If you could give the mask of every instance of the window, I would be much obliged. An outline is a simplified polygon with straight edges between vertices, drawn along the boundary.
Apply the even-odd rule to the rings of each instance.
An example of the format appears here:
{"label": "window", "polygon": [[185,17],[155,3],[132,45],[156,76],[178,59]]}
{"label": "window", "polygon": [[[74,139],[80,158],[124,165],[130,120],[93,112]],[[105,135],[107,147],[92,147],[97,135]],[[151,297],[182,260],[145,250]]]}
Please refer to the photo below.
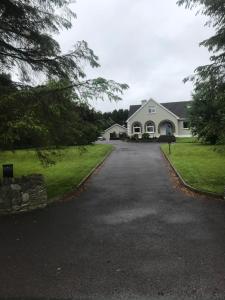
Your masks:
{"label": "window", "polygon": [[149,113],[156,113],[156,107],[151,106],[150,108],[149,106]]}
{"label": "window", "polygon": [[142,126],[140,122],[135,122],[132,126],[132,131],[135,135],[136,134],[142,133]]}
{"label": "window", "polygon": [[185,129],[189,129],[190,127],[190,125],[188,121],[184,121],[183,124],[183,128]]}
{"label": "window", "polygon": [[155,133],[155,126],[154,122],[150,121],[148,121],[147,123],[146,121],[145,128],[145,132],[151,134]]}
{"label": "window", "polygon": [[155,133],[155,129],[154,126],[150,125],[146,126],[146,132],[149,133]]}
{"label": "window", "polygon": [[133,129],[134,133],[141,133],[141,127],[139,126],[134,126]]}

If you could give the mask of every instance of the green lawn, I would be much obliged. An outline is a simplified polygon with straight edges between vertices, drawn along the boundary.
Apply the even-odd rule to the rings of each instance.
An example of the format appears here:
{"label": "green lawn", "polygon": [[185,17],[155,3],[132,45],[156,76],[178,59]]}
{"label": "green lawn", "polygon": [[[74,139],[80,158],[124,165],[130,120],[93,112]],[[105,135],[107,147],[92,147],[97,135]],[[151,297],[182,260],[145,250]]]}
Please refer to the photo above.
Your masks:
{"label": "green lawn", "polygon": [[113,147],[112,145],[93,145],[85,147],[88,150],[82,153],[77,147],[69,147],[62,151],[62,155],[60,159],[56,164],[45,169],[41,164],[33,150],[18,150],[13,153],[8,151],[0,153],[0,164],[14,163],[14,175],[17,176],[26,175],[34,173],[44,174],[46,180],[49,198],[61,195],[76,187],[81,181],[97,164],[103,160],[106,155],[112,151]]}
{"label": "green lawn", "polygon": [[225,185],[225,155],[224,151],[215,151],[215,149],[219,150],[224,148],[224,146],[214,146],[204,145],[197,143],[187,143],[179,143],[171,145],[172,153],[170,156],[168,153],[168,145],[165,144],[161,146],[164,153],[168,156],[170,160],[186,182],[190,185],[201,190],[206,191],[223,194]]}
{"label": "green lawn", "polygon": [[177,143],[193,143],[198,142],[197,139],[198,138],[192,137],[177,137],[176,140]]}

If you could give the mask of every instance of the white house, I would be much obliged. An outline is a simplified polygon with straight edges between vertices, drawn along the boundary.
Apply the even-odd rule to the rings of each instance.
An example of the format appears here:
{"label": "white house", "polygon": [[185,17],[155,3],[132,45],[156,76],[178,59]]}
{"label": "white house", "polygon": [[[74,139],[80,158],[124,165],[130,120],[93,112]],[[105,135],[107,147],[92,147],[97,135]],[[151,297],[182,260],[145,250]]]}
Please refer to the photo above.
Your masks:
{"label": "white house", "polygon": [[141,105],[134,105],[130,106],[129,117],[127,121],[127,133],[129,137],[137,133],[140,137],[144,133],[148,133],[152,137],[158,137],[161,135],[165,135],[172,134],[178,137],[188,137],[192,136],[189,128],[188,121],[188,109],[191,105],[191,101],[176,102],[164,103],[159,103],[152,99],[148,100],[149,101],[144,100]]}
{"label": "white house", "polygon": [[167,135],[172,134],[178,137],[190,137],[192,136],[191,132],[189,128],[188,117],[188,110],[191,105],[191,101],[174,102],[164,103],[159,103],[152,99],[148,100],[143,100],[140,105],[131,105],[129,112],[129,117],[127,121],[127,128],[124,127],[118,124],[113,125],[105,131],[103,136],[108,140],[110,139],[110,135],[114,132],[119,136],[120,132],[125,132],[130,137],[135,134],[139,135],[140,139],[143,133],[148,133],[150,137],[158,137],[162,135]]}

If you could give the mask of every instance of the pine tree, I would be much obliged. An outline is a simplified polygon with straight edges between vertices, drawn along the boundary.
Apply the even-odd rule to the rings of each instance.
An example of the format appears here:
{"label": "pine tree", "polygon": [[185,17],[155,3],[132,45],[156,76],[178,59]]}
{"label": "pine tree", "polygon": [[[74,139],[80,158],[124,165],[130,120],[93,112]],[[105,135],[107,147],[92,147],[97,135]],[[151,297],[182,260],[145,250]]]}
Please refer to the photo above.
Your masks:
{"label": "pine tree", "polygon": [[195,72],[195,76],[187,78],[186,80],[191,79],[194,83],[193,106],[190,113],[191,123],[193,131],[196,134],[204,141],[214,144],[220,142],[225,142],[225,60],[225,9],[224,0],[179,0],[178,4],[183,5],[191,9],[197,7],[201,13],[209,17],[209,21],[205,24],[213,27],[215,31],[214,35],[205,40],[200,43],[201,46],[207,47],[211,55],[210,59],[211,63],[207,65],[198,67]]}
{"label": "pine tree", "polygon": [[[74,48],[69,53],[62,53],[60,46],[53,36],[57,34],[63,29],[71,29],[72,21],[76,16],[70,9],[71,0],[0,0],[0,86],[1,90],[0,99],[0,113],[1,125],[0,132],[2,148],[12,148],[19,143],[35,144],[36,147],[65,144],[65,137],[79,144],[79,118],[73,117],[73,103],[87,102],[91,99],[96,98],[115,100],[120,100],[122,92],[129,87],[111,80],[107,80],[103,78],[87,79],[83,68],[84,62],[93,67],[100,67],[98,58],[85,41],[74,42]],[[34,86],[32,79],[35,75],[41,82],[39,86]],[[65,133],[65,123],[70,120]],[[19,77],[15,78],[14,74],[19,72]]]}

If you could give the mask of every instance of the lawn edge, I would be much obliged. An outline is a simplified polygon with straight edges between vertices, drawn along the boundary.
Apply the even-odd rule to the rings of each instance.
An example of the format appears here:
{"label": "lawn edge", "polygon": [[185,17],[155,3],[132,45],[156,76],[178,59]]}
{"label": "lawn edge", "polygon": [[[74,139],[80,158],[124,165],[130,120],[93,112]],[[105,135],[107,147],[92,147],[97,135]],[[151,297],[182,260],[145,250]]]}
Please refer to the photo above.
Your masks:
{"label": "lawn edge", "polygon": [[196,188],[187,183],[173,164],[172,162],[167,155],[163,150],[160,146],[160,148],[161,152],[166,161],[167,161],[181,184],[186,188],[201,195],[209,196],[217,199],[224,200],[225,200],[225,195],[215,193],[211,192],[210,192]]}
{"label": "lawn edge", "polygon": [[113,146],[106,154],[102,159],[102,160],[97,163],[89,172],[78,184],[69,191],[59,196],[54,197],[49,199],[48,201],[48,205],[53,205],[54,203],[58,203],[66,200],[70,200],[79,190],[100,166],[104,164],[105,162],[115,149],[115,147],[116,146],[112,145]]}
{"label": "lawn edge", "polygon": [[81,181],[76,187],[76,190],[80,189],[85,183],[92,175],[95,171],[97,169],[103,164],[104,164],[107,159],[112,153],[115,149],[115,146],[113,146],[103,158],[98,164],[94,167],[93,168]]}

